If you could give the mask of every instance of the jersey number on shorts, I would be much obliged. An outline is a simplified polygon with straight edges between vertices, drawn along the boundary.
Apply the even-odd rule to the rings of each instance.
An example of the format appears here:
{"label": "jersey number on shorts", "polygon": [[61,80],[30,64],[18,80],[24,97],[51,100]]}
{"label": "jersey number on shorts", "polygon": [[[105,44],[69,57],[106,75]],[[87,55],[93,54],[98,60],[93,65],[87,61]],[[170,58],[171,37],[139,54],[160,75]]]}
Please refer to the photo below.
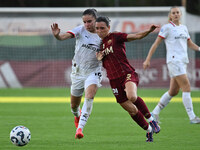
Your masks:
{"label": "jersey number on shorts", "polygon": [[116,95],[118,94],[118,89],[116,88],[112,88],[113,94]]}
{"label": "jersey number on shorts", "polygon": [[99,73],[95,73],[95,76],[98,76],[100,80],[102,76],[101,72],[97,72]]}

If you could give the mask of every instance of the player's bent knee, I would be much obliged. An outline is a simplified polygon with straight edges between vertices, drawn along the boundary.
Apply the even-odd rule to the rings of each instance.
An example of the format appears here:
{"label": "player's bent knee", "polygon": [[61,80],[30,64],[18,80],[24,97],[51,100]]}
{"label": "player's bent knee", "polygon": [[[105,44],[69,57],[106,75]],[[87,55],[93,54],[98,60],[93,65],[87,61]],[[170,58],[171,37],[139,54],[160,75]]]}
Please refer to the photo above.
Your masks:
{"label": "player's bent knee", "polygon": [[132,96],[134,95],[130,96],[127,96],[128,99],[133,103],[137,100],[137,96]]}
{"label": "player's bent knee", "polygon": [[131,116],[135,116],[138,112],[137,108],[136,110],[135,110],[128,112],[130,115]]}
{"label": "player's bent knee", "polygon": [[89,99],[94,99],[95,94],[93,93],[91,93],[84,96],[86,97],[84,98]]}
{"label": "player's bent knee", "polygon": [[95,89],[89,89],[91,90],[87,90],[85,93],[85,98],[90,99],[94,99],[95,95],[97,90]]}
{"label": "player's bent knee", "polygon": [[173,97],[177,95],[179,92],[179,90],[175,90],[177,91],[170,92],[169,95]]}

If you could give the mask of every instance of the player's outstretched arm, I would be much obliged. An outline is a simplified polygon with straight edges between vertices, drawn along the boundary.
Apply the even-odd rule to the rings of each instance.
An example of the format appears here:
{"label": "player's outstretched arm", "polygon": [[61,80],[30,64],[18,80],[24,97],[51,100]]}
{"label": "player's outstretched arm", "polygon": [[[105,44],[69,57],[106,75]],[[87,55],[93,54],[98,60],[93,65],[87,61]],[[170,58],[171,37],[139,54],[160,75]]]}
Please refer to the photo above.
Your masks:
{"label": "player's outstretched arm", "polygon": [[162,38],[158,36],[157,38],[151,47],[145,61],[143,63],[143,68],[146,69],[150,67],[150,61],[159,44],[161,43],[163,39]]}
{"label": "player's outstretched arm", "polygon": [[65,40],[71,38],[73,38],[73,35],[69,33],[60,34],[60,28],[59,28],[57,23],[53,23],[51,26],[52,32],[55,38],[59,40]]}
{"label": "player's outstretched arm", "polygon": [[193,42],[190,38],[187,42],[189,48],[196,51],[200,51],[200,47],[194,43]]}
{"label": "player's outstretched arm", "polygon": [[157,28],[159,28],[159,26],[155,25],[151,25],[149,29],[145,31],[133,34],[128,34],[127,39],[129,41],[140,39],[141,39],[148,35],[148,34],[152,32]]}

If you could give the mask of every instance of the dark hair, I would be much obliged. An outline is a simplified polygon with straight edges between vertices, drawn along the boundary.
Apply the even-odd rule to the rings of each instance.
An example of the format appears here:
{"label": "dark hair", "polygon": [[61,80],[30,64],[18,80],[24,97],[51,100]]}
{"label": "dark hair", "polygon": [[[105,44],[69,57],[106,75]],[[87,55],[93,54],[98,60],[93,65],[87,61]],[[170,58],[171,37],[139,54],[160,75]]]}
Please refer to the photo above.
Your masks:
{"label": "dark hair", "polygon": [[97,10],[95,9],[86,9],[83,13],[82,15],[84,16],[85,15],[92,15],[96,20],[97,16]]}
{"label": "dark hair", "polygon": [[105,22],[107,26],[107,28],[110,24],[110,19],[108,17],[104,16],[99,16],[96,20],[96,22]]}

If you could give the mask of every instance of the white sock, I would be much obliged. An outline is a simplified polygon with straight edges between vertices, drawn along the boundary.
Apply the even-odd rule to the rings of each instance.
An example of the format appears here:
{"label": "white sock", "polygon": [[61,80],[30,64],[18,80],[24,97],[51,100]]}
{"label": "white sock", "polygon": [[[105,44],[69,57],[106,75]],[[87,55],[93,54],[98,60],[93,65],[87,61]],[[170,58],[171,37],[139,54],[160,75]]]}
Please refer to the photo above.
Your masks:
{"label": "white sock", "polygon": [[84,126],[85,126],[90,115],[92,110],[93,104],[93,99],[87,99],[85,98],[83,106],[81,112],[81,116],[79,122],[78,128],[76,129],[81,128],[83,131]]}
{"label": "white sock", "polygon": [[183,103],[185,108],[190,120],[194,119],[196,115],[194,114],[192,101],[190,92],[183,92],[182,95]]}
{"label": "white sock", "polygon": [[169,95],[168,90],[167,92],[163,94],[160,100],[160,101],[157,105],[152,112],[154,114],[155,114],[159,115],[160,111],[165,107],[167,106],[167,105],[170,101],[172,97],[172,96]]}
{"label": "white sock", "polygon": [[153,121],[153,117],[152,116],[146,120],[148,120],[148,122],[149,122]]}
{"label": "white sock", "polygon": [[71,112],[75,115],[73,116],[79,117],[80,115],[80,105],[78,108],[77,108],[72,109],[71,107]]}
{"label": "white sock", "polygon": [[147,132],[151,132],[152,130],[152,128],[149,124],[147,131],[146,129]]}

